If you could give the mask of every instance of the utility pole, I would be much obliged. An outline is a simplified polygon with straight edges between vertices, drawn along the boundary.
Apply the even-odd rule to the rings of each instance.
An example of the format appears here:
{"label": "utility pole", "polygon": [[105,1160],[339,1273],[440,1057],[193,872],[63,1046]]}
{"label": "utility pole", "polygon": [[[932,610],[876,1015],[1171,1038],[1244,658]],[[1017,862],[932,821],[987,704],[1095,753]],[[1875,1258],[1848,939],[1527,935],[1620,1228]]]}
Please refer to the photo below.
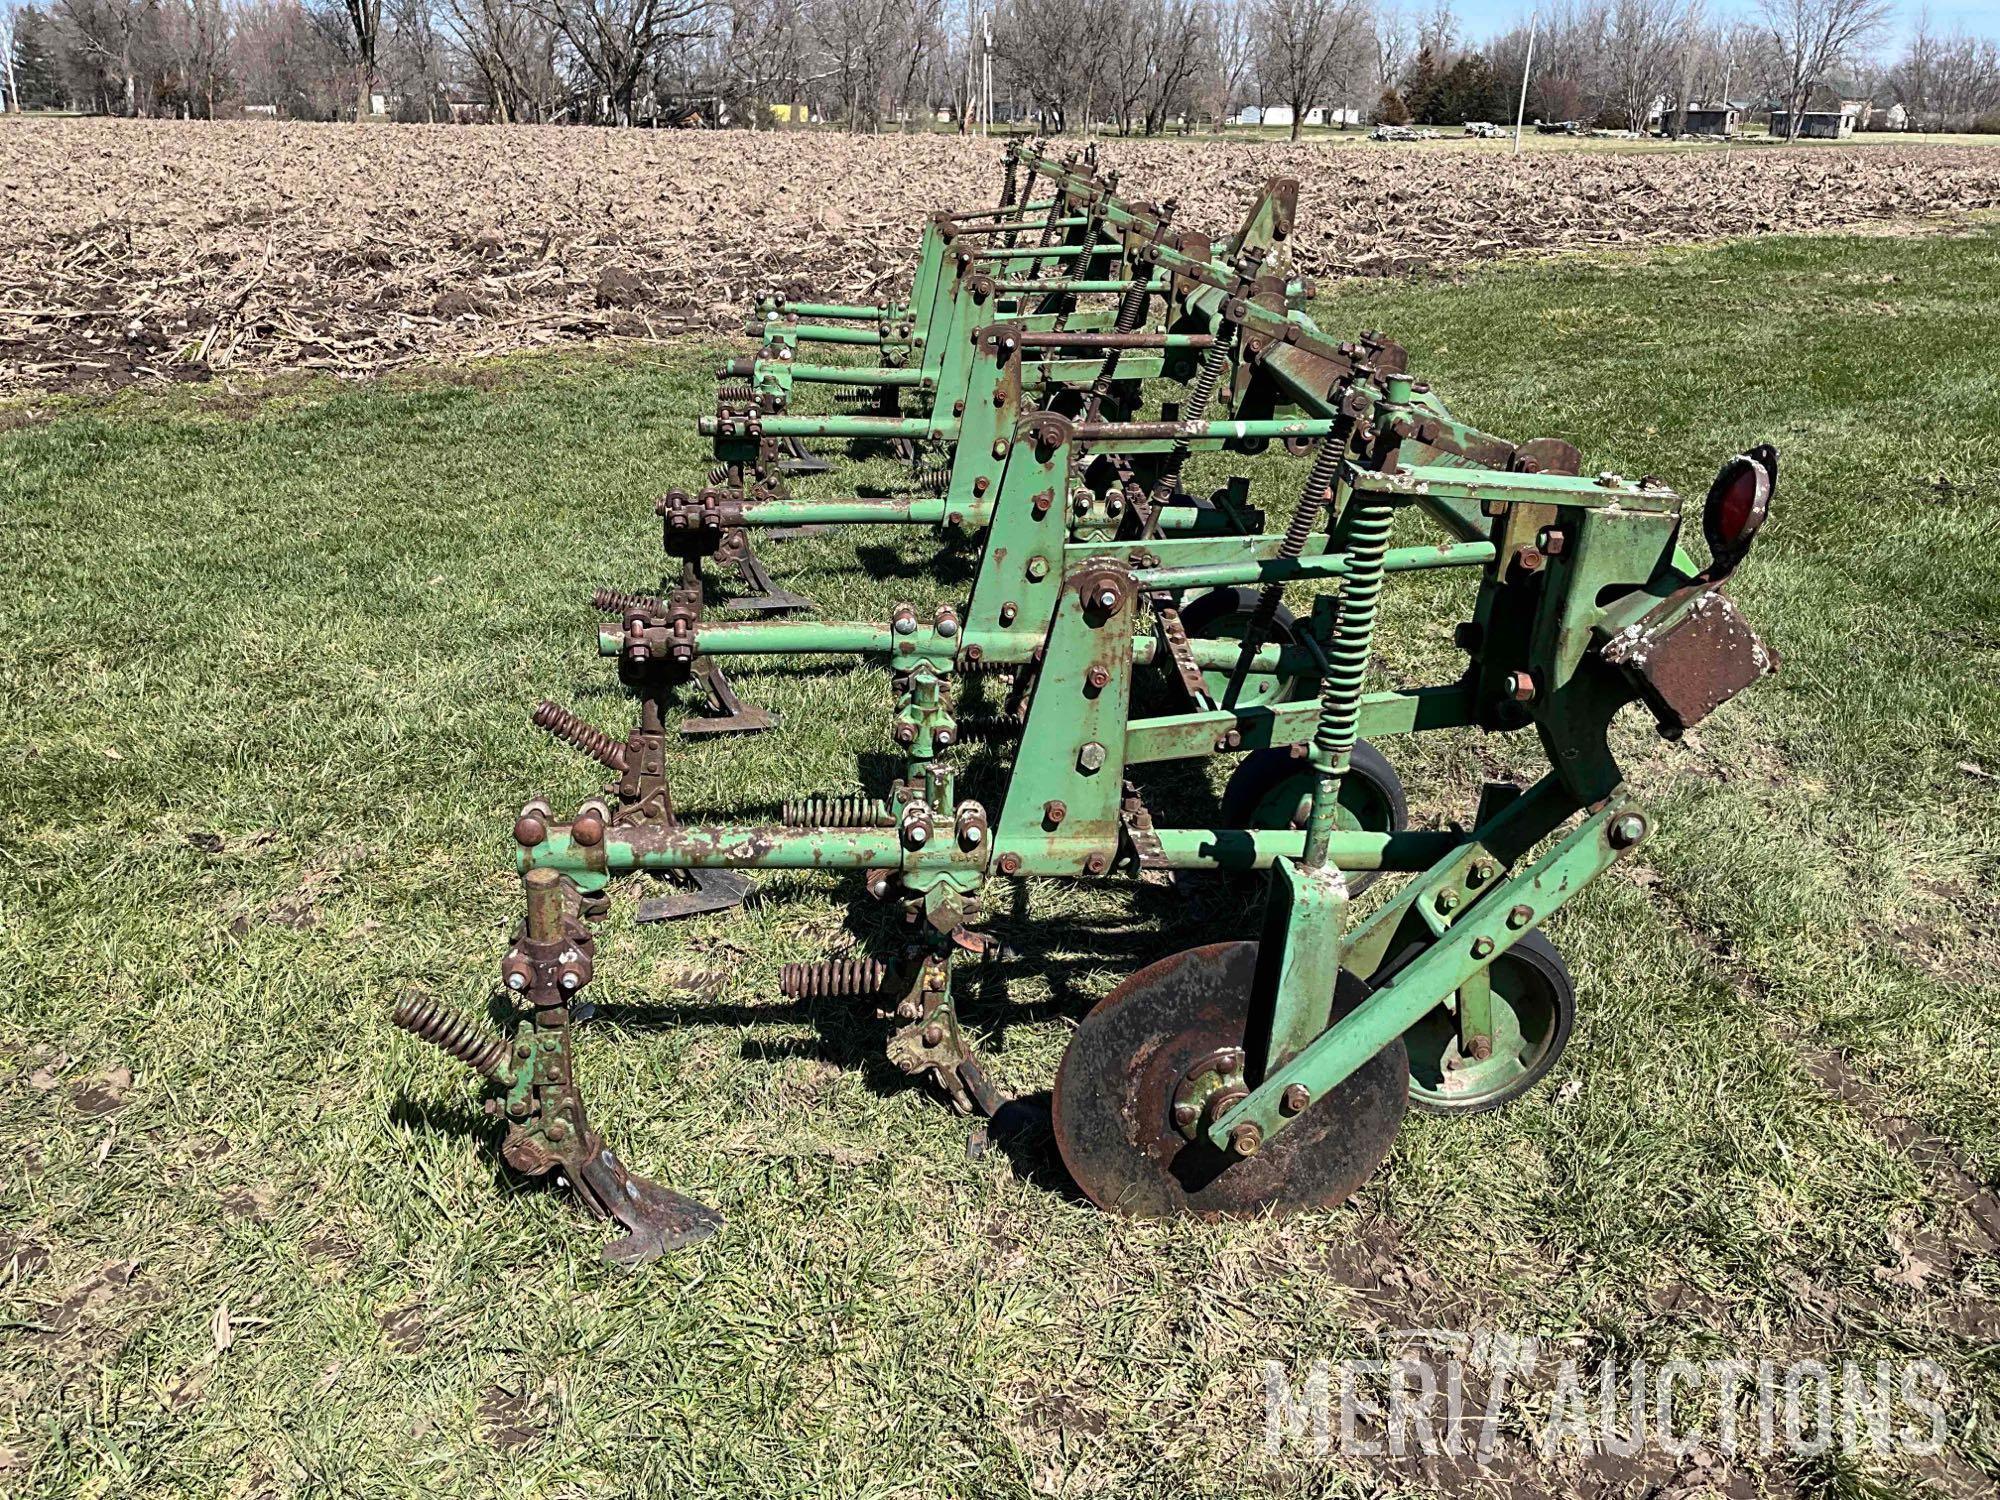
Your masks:
{"label": "utility pole", "polygon": [[1513,153],[1517,158],[1521,153],[1522,129],[1525,111],[1525,103],[1531,72],[1538,17],[1531,12],[1531,25],[1517,110],[1516,127],[1514,137]]}

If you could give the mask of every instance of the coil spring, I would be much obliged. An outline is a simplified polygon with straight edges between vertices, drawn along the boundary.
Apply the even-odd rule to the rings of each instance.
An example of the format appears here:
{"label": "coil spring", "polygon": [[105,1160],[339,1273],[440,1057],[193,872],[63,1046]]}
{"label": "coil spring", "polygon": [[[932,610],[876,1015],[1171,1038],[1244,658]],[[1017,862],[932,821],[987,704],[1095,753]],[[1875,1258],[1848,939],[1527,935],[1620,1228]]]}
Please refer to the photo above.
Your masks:
{"label": "coil spring", "polygon": [[[1128,335],[1140,326],[1149,297],[1147,277],[1142,275],[1128,286],[1121,300],[1114,324],[1114,332]],[[1090,391],[1085,418],[1093,422],[1098,419],[1102,403],[1110,395],[1120,361],[1121,351],[1114,347],[1106,351]]]}
{"label": "coil spring", "polygon": [[951,488],[952,470],[949,464],[937,462],[919,464],[915,471],[915,482],[918,488],[933,496],[945,496]]}
{"label": "coil spring", "polygon": [[707,481],[710,487],[724,486],[729,483],[733,476],[730,465],[721,461],[710,466],[707,472]]}
{"label": "coil spring", "polygon": [[728,383],[717,387],[717,401],[719,406],[749,405],[756,401],[757,393],[754,387],[747,383]]}
{"label": "coil spring", "polygon": [[1337,757],[1350,752],[1355,742],[1364,680],[1372,648],[1373,629],[1384,576],[1383,563],[1392,521],[1392,507],[1375,500],[1351,500],[1347,531],[1347,571],[1340,593],[1337,620],[1327,655],[1327,671],[1322,683],[1320,714],[1314,737],[1315,751]]}
{"label": "coil spring", "polygon": [[390,1017],[394,1024],[438,1048],[474,1071],[490,1079],[498,1079],[508,1054],[507,1044],[440,1002],[426,996],[412,995],[400,1000]]}
{"label": "coil spring", "polygon": [[[1199,422],[1205,420],[1233,350],[1240,325],[1230,323],[1207,349],[1192,385],[1181,415],[1183,423]],[[1179,488],[1183,468],[1191,450],[1190,439],[1177,438],[1153,486],[1149,499],[1154,508],[1165,504]]]}
{"label": "coil spring", "polygon": [[836,391],[834,399],[844,405],[856,407],[874,407],[881,403],[881,392],[878,388],[862,386],[846,386]]}
{"label": "coil spring", "polygon": [[966,714],[958,717],[958,730],[961,741],[990,742],[1018,737],[1024,732],[1025,717],[1009,714]]}
{"label": "coil spring", "polygon": [[798,999],[846,998],[880,994],[888,979],[888,967],[881,960],[826,960],[810,963],[786,964],[780,970],[780,990],[785,997]]}
{"label": "coil spring", "polygon": [[858,796],[815,796],[786,801],[781,807],[781,821],[785,826],[795,828],[884,828],[893,826],[895,820],[889,804],[883,799]]}
{"label": "coil spring", "polygon": [[626,753],[624,744],[606,732],[590,724],[572,712],[549,700],[541,700],[532,711],[530,717],[533,724],[578,749],[611,770],[622,773],[626,768]]}
{"label": "coil spring", "polygon": [[599,612],[622,616],[633,612],[654,613],[664,612],[665,604],[659,597],[600,587],[591,596],[592,607]]}
{"label": "coil spring", "polygon": [[1018,161],[1014,153],[1009,151],[1005,164],[1001,208],[1011,208],[1016,200]]}
{"label": "coil spring", "polygon": [[[1317,451],[1298,504],[1284,534],[1277,556],[1283,561],[1299,559],[1330,498],[1332,484],[1345,450],[1345,443],[1329,435]],[[1242,637],[1242,652],[1245,658],[1252,656],[1264,645],[1283,593],[1282,582],[1264,585]]]}

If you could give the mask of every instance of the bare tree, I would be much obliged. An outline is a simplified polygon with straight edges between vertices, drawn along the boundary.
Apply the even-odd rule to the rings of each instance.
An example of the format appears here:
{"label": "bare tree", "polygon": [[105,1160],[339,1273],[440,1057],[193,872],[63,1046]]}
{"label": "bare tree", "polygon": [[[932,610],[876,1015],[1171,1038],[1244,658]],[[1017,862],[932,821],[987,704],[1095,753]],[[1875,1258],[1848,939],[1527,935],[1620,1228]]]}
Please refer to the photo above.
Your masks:
{"label": "bare tree", "polygon": [[1643,132],[1672,75],[1679,32],[1677,0],[1613,0],[1605,43],[1612,99],[1624,117],[1628,129]]}
{"label": "bare tree", "polygon": [[1259,0],[1257,12],[1261,80],[1292,110],[1290,140],[1298,140],[1307,112],[1332,94],[1336,84],[1350,77],[1359,61],[1361,45],[1368,40],[1364,34],[1365,13],[1358,0]]}
{"label": "bare tree", "polygon": [[358,61],[358,91],[357,120],[366,120],[373,112],[373,100],[377,76],[377,57],[381,28],[382,0],[344,0]]}
{"label": "bare tree", "polygon": [[1796,140],[1813,93],[1833,69],[1884,27],[1893,12],[1893,0],[1760,0],[1760,12],[1774,46],[1782,96],[1787,112],[1787,140]]}
{"label": "bare tree", "polygon": [[[659,51],[689,41],[700,34],[708,0],[534,0],[553,23],[597,87],[612,121],[629,125],[639,80],[646,74]],[[347,0],[347,4],[379,4],[380,0]]]}

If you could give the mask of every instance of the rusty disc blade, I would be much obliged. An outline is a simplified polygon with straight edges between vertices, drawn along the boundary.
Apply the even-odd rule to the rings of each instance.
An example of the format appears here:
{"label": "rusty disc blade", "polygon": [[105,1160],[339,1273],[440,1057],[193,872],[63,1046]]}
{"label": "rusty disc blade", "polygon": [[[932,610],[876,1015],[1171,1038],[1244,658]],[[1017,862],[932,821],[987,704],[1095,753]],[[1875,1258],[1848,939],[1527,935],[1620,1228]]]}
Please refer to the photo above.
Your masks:
{"label": "rusty disc blade", "polygon": [[[1359,1187],[1386,1157],[1408,1103],[1408,1063],[1399,1038],[1245,1159],[1183,1135],[1171,1121],[1173,1097],[1192,1063],[1245,1042],[1245,1021],[1259,946],[1253,942],[1227,942],[1184,951],[1144,968],[1104,998],[1085,1019],[1063,1055],[1053,1094],[1053,1131],[1064,1162],[1081,1190],[1104,1209],[1137,1216],[1227,1217],[1333,1208]],[[1367,993],[1360,981],[1344,975],[1334,1011],[1343,1015]]]}

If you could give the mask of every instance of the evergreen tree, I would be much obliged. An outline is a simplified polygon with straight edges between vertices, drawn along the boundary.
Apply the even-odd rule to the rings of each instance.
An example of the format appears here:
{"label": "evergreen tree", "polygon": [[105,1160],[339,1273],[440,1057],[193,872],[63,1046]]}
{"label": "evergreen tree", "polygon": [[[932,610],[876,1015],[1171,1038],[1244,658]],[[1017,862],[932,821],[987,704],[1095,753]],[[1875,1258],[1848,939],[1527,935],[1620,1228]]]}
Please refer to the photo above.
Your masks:
{"label": "evergreen tree", "polygon": [[23,8],[14,14],[14,78],[21,97],[12,103],[27,110],[44,110],[62,107],[67,101],[62,88],[54,28],[48,17],[37,9]]}

